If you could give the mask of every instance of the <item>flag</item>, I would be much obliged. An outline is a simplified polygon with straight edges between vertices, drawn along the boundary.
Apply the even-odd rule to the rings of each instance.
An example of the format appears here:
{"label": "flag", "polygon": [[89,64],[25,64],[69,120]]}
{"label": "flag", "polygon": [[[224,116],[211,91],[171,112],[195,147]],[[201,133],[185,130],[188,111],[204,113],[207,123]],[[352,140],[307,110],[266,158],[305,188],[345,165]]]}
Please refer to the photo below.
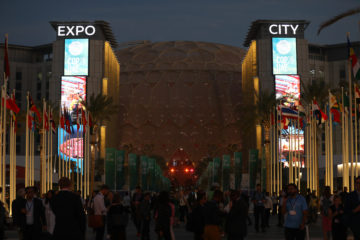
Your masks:
{"label": "flag", "polygon": [[47,131],[49,131],[49,121],[48,123],[49,120],[48,115],[45,109],[44,113],[44,117],[43,115],[44,119],[44,124],[43,128]]}
{"label": "flag", "polygon": [[320,108],[316,100],[314,98],[312,105],[312,110],[314,115],[319,122],[318,123],[319,125],[323,123],[327,120],[327,116]]}
{"label": "flag", "polygon": [[305,109],[301,103],[300,101],[298,107],[299,116],[303,117],[306,116],[306,112]]}
{"label": "flag", "polygon": [[33,122],[34,120],[33,115],[32,117],[30,112],[28,115],[28,129],[33,129]]}
{"label": "flag", "polygon": [[5,37],[5,41],[4,56],[4,72],[5,82],[7,82],[10,75],[10,69],[8,53],[8,36],[6,33]]}
{"label": "flag", "polygon": [[79,108],[77,108],[76,117],[77,121],[76,119],[77,128],[77,132],[79,132],[80,128],[80,124],[79,113]]}
{"label": "flag", "polygon": [[349,106],[350,106],[349,102],[349,98],[346,92],[345,94],[344,92],[343,96],[342,111],[343,112],[346,114],[350,113],[349,112]]}
{"label": "flag", "polygon": [[295,110],[285,106],[281,105],[278,107],[280,108],[281,116],[288,118],[290,118],[297,119],[298,117],[298,112]]}
{"label": "flag", "polygon": [[351,62],[352,66],[352,71],[355,79],[360,79],[360,64],[358,60],[354,50],[351,46],[350,40],[348,35],[347,37],[347,40],[349,52],[349,58]]}
{"label": "flag", "polygon": [[85,133],[86,132],[86,128],[87,122],[86,115],[84,110],[82,110],[81,115],[82,113],[82,117],[81,122],[83,126],[83,132]]}
{"label": "flag", "polygon": [[286,117],[282,117],[281,120],[281,128],[286,130],[286,128],[287,130],[290,122],[288,118]]}
{"label": "flag", "polygon": [[36,115],[39,123],[40,121],[41,123],[41,116],[39,111],[33,101],[32,97],[29,95],[30,107],[30,111],[34,112]]}
{"label": "flag", "polygon": [[54,134],[56,134],[56,129],[55,122],[53,118],[52,112],[50,112],[50,117],[51,129]]}
{"label": "flag", "polygon": [[339,123],[341,122],[340,117],[340,107],[336,99],[336,95],[335,97],[330,91],[329,94],[329,103],[330,113],[331,113],[333,117],[333,121],[337,123]]}

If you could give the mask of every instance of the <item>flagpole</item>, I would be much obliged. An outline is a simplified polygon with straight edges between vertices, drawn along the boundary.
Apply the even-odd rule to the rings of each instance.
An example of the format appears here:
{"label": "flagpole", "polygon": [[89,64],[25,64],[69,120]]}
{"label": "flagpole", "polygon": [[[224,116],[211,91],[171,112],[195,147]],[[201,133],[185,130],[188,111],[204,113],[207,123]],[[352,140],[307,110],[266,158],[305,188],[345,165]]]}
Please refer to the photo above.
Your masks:
{"label": "flagpole", "polygon": [[273,130],[272,119],[273,113],[271,108],[270,113],[270,117],[269,121],[270,125],[270,132],[269,130],[270,136],[269,135],[270,141],[270,196],[273,196],[273,183],[274,185],[273,176],[273,147],[272,143],[273,145],[272,139],[273,141]]}
{"label": "flagpole", "polygon": [[304,152],[307,154],[305,154],[306,160],[305,158],[306,175],[306,189],[309,189],[309,182],[310,184],[309,175],[309,147],[308,140],[309,136],[308,129],[309,129],[308,124],[309,121],[308,116],[308,106],[306,106],[306,114],[305,119],[306,117],[306,123],[304,136],[305,146]]}
{"label": "flagpole", "polygon": [[301,159],[300,152],[300,127],[301,129],[300,123],[300,119],[299,108],[298,110],[298,114],[297,127],[298,125],[297,132],[297,161],[298,163],[297,168],[297,172],[298,186],[300,190],[301,188],[301,178],[300,174],[301,162],[300,157]]}
{"label": "flagpole", "polygon": [[6,81],[5,81],[3,89],[3,98],[1,99],[4,99],[3,116],[3,136],[2,134],[3,139],[2,162],[2,182],[4,187],[2,197],[2,202],[5,203],[6,187],[5,188],[6,184],[6,121],[7,123],[6,114],[6,88],[7,90],[6,84],[7,86]]}
{"label": "flagpole", "polygon": [[49,108],[49,112],[51,113],[51,119],[49,124],[50,132],[50,166],[51,170],[50,175],[50,184],[51,190],[53,187],[53,176],[54,170],[53,172],[54,167],[53,158],[53,127],[52,129],[53,124],[52,124],[54,120],[53,117],[53,112],[52,108]]}
{"label": "flagpole", "polygon": [[278,196],[279,191],[278,193],[277,189],[278,183],[276,180],[276,172],[277,154],[276,140],[277,118],[275,108],[274,106],[273,108],[274,124],[272,127],[273,133],[272,138],[273,146],[272,144],[273,152],[273,164],[272,166],[274,175],[273,176],[274,183],[275,185],[273,187],[273,192],[277,193],[276,194],[275,196]]}
{"label": "flagpole", "polygon": [[[357,121],[358,123],[357,114],[357,102],[356,93],[353,94],[356,96],[354,97],[355,107],[355,167],[353,164],[352,173],[352,178],[354,179],[355,175],[357,178],[357,172],[358,152],[358,134],[357,130],[358,126]],[[355,82],[354,85],[354,92],[355,92],[356,86]]]}

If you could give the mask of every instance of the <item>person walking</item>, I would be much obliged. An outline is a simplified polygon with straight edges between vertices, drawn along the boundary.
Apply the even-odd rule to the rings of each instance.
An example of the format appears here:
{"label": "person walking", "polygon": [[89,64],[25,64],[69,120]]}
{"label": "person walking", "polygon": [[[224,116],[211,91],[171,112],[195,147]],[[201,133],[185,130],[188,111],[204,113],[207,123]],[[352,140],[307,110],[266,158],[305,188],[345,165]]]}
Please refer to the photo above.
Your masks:
{"label": "person walking", "polygon": [[325,186],[324,193],[320,200],[320,208],[322,219],[322,220],[323,239],[326,240],[327,240],[330,238],[331,232],[331,215],[329,215],[329,211],[331,204],[332,206],[331,197],[330,186]]}
{"label": "person walking", "polygon": [[261,226],[262,232],[265,232],[265,195],[261,190],[261,185],[259,184],[256,185],[256,190],[253,195],[252,199],[254,206],[255,226],[256,233],[257,232],[259,232],[259,221],[261,221]]}
{"label": "person walking", "polygon": [[206,202],[206,193],[201,191],[197,191],[197,195],[196,202],[192,202],[192,210],[189,214],[188,216],[188,220],[186,224],[186,229],[194,233],[194,240],[203,240],[203,236],[205,223],[204,212],[204,206]]}
{"label": "person walking", "polygon": [[330,206],[328,213],[331,218],[332,224],[332,240],[346,240],[347,238],[347,228],[344,224],[343,220],[344,214],[344,207],[341,201],[341,197],[335,194],[333,200],[334,204]]}
{"label": "person walking", "polygon": [[143,198],[142,190],[141,190],[140,186],[137,186],[134,193],[132,197],[131,203],[132,213],[132,218],[137,231],[137,237],[140,237],[141,235],[141,222],[140,211],[140,207],[139,207]]}
{"label": "person walking", "polygon": [[187,214],[188,210],[188,204],[187,199],[183,191],[180,191],[179,200],[179,206],[180,218],[180,222],[186,223]]}
{"label": "person walking", "polygon": [[247,226],[246,221],[248,213],[248,205],[246,201],[240,197],[240,192],[236,190],[233,190],[230,195],[231,202],[229,204],[230,210],[228,214],[226,219],[225,230],[227,234],[227,239],[230,240],[242,240],[246,237],[247,233]]}
{"label": "person walking", "polygon": [[45,213],[43,205],[40,199],[34,197],[35,193],[35,187],[27,187],[26,190],[26,201],[22,202],[21,211],[23,215],[19,220],[24,221],[20,223],[23,232],[24,240],[36,240],[40,239],[42,230],[46,230],[46,224]]}
{"label": "person walking", "polygon": [[49,190],[51,191],[48,191],[45,197],[45,199],[43,199],[43,203],[45,210],[45,215],[47,228],[47,232],[52,236],[54,231],[55,225],[55,216],[50,205],[50,201],[51,201],[55,193],[53,190]]}
{"label": "person walking", "polygon": [[151,196],[149,192],[148,192],[144,194],[144,198],[140,205],[141,223],[141,239],[144,240],[149,240],[150,238],[150,229],[151,211],[151,201],[150,203]]}
{"label": "person walking", "polygon": [[220,205],[223,201],[223,193],[219,190],[215,190],[213,194],[213,196],[212,200],[207,202],[204,207],[204,215],[205,223],[204,232],[203,236],[204,240],[220,240],[221,238],[221,233],[220,226],[221,228],[223,221],[224,216],[227,214],[220,209]]}
{"label": "person walking", "polygon": [[126,240],[126,228],[128,223],[129,217],[129,208],[125,207],[121,202],[121,197],[119,193],[116,193],[113,198],[112,204],[109,209],[107,217],[108,232],[111,240]]}
{"label": "person walking", "polygon": [[24,188],[22,188],[17,191],[17,196],[15,200],[13,200],[12,207],[12,211],[13,223],[15,227],[16,227],[18,232],[18,236],[19,240],[23,240],[24,239],[23,232],[24,226],[21,225],[26,222],[25,217],[25,216],[22,211],[23,207],[26,203],[26,199],[25,198],[26,192]]}
{"label": "person walking", "polygon": [[159,193],[158,199],[158,203],[155,212],[155,230],[158,236],[158,239],[168,240],[172,240],[170,228],[172,212],[172,209],[170,205],[169,206],[170,200],[169,193],[166,191],[164,191]]}
{"label": "person walking", "polygon": [[360,240],[360,229],[359,225],[360,221],[360,176],[356,178],[355,183],[355,191],[352,192],[347,195],[346,196],[345,209],[346,219],[346,223],[353,233],[354,237],[355,240]]}
{"label": "person walking", "polygon": [[282,210],[282,214],[286,216],[284,225],[285,229],[285,240],[305,240],[305,225],[307,221],[308,209],[305,198],[299,194],[298,186],[294,184],[289,184],[287,187],[287,196],[284,197],[283,201]]}
{"label": "person walking", "polygon": [[50,202],[52,210],[55,216],[55,225],[53,237],[53,240],[85,240],[86,221],[85,214],[82,202],[80,197],[75,193],[71,191],[72,187],[72,184],[70,179],[66,177],[61,177],[59,183],[60,191],[54,196]]}
{"label": "person walking", "polygon": [[269,195],[269,192],[266,192],[265,199],[264,207],[265,207],[264,213],[265,225],[266,227],[270,227],[269,223],[270,219],[270,213],[273,206],[272,201]]}
{"label": "person walking", "polygon": [[272,201],[272,215],[275,215],[273,216],[277,215],[278,203],[278,199],[276,193],[277,192],[273,192],[271,199]]}
{"label": "person walking", "polygon": [[103,240],[105,231],[106,221],[107,209],[105,205],[105,198],[109,192],[109,187],[106,185],[102,185],[99,192],[94,198],[93,203],[94,215],[97,216],[101,216],[102,225],[101,223],[100,225],[102,226],[97,227],[94,229],[96,233],[96,240]]}

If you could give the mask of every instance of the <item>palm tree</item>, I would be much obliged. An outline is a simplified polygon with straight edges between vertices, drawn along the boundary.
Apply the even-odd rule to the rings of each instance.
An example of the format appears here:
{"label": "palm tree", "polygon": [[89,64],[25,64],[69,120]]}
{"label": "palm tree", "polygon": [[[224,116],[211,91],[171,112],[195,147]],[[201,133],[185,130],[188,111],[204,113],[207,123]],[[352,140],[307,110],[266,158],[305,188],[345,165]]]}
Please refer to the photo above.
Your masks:
{"label": "palm tree", "polygon": [[346,17],[347,17],[360,13],[360,7],[357,8],[348,10],[348,11],[341,13],[322,23],[319,28],[317,34],[319,35],[321,31],[325,28],[329,26]]}
{"label": "palm tree", "polygon": [[322,77],[319,79],[315,79],[309,82],[301,82],[302,91],[301,98],[305,104],[310,104],[312,103],[314,98],[315,98],[321,108],[324,109],[326,102],[327,104],[329,93],[329,86]]}
{"label": "palm tree", "polygon": [[[91,113],[92,121],[93,125],[90,131],[91,135],[91,144],[93,150],[98,144],[98,139],[100,128],[105,123],[110,121],[112,116],[118,112],[118,106],[114,104],[112,97],[106,95],[102,95],[101,93],[97,95],[92,94],[88,100],[89,101],[82,101],[81,103],[87,111]],[[94,187],[95,167],[95,163],[98,159],[93,156],[91,158],[91,192],[93,191]]]}

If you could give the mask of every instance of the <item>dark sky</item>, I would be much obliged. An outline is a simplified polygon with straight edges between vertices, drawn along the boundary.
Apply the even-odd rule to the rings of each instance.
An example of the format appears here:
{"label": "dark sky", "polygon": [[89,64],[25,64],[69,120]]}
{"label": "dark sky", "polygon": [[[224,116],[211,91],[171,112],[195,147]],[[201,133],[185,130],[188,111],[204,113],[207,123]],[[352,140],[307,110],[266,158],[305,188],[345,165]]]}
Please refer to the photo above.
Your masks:
{"label": "dark sky", "polygon": [[344,19],[323,31],[320,36],[315,35],[318,27],[322,22],[339,13],[355,7],[360,6],[360,0],[176,0],[86,0],[64,0],[60,1],[50,0],[0,0],[0,42],[3,42],[3,34],[9,33],[9,43],[33,46],[52,42],[55,38],[55,32],[48,23],[50,21],[91,20],[104,20],[110,23],[118,42],[123,42],[137,40],[164,41],[173,40],[192,40],[213,42],[241,46],[247,33],[248,28],[252,21],[259,19],[301,19],[310,21],[311,23],[306,32],[306,38],[313,43],[333,43],[346,42],[346,32],[351,32],[351,41],[360,41],[359,25],[360,15]]}

